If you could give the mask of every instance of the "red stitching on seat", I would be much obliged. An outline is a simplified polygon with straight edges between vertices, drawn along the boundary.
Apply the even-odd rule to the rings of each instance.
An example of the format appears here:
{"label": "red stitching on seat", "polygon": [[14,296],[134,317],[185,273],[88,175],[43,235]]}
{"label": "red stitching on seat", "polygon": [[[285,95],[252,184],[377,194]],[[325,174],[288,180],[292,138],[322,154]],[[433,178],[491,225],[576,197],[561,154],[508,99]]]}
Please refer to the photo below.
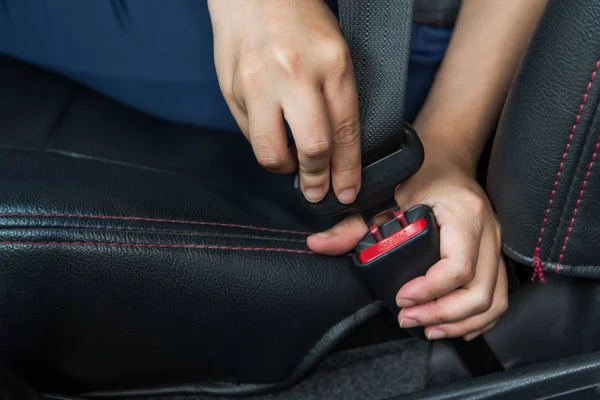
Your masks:
{"label": "red stitching on seat", "polygon": [[75,241],[49,242],[21,241],[1,241],[0,245],[22,245],[45,246],[61,245],[70,246],[100,246],[123,247],[161,248],[179,248],[196,249],[219,250],[239,251],[276,252],[316,255],[313,251],[306,250],[291,249],[279,248],[249,247],[237,247],[213,245],[189,244],[170,244],[148,243],[130,243],[108,242],[79,242]]}
{"label": "red stitching on seat", "polygon": [[564,151],[562,156],[550,196],[543,220],[535,250],[532,266],[534,270],[532,281],[538,278],[543,282],[545,282],[543,263],[540,257],[540,249],[547,221],[559,183],[566,158],[572,142],[573,137],[576,131],[578,126],[593,83],[597,73],[600,68],[600,59],[595,63],[595,67],[587,86],[573,126]]}
{"label": "red stitching on seat", "polygon": [[91,215],[84,214],[44,213],[0,213],[0,217],[47,217],[68,218],[91,219],[130,221],[136,221],[162,223],[185,224],[196,225],[213,226],[235,228],[246,229],[278,233],[283,233],[299,235],[310,235],[313,233],[299,231],[287,230],[252,226],[233,224],[199,221],[175,220],[152,218],[117,216]]}
{"label": "red stitching on seat", "polygon": [[585,178],[580,189],[579,196],[574,208],[573,213],[564,241],[556,268],[556,273],[560,272],[559,271],[559,267],[562,262],[571,233],[574,225],[578,210],[581,204],[586,187],[595,161],[600,148],[600,136],[599,134],[595,147],[595,149],[585,175]]}

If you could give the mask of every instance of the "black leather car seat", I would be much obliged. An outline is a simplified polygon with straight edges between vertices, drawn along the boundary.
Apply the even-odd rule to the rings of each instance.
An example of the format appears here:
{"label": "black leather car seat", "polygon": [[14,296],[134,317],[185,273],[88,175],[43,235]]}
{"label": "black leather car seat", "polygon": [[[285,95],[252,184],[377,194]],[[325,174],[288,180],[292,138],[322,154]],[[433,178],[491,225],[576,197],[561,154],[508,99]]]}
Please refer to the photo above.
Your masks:
{"label": "black leather car seat", "polygon": [[0,181],[6,189],[0,192],[0,357],[42,390],[63,394],[160,386],[214,393],[270,391],[298,380],[345,339],[347,348],[405,337],[391,316],[370,323],[361,337],[347,338],[357,328],[381,314],[381,305],[354,273],[350,257],[326,257],[312,254],[305,245],[306,235],[331,224],[303,212],[292,192],[292,177],[272,175],[258,166],[245,139],[240,135],[202,130],[164,122],[121,106],[73,82],[5,57],[0,60],[0,101]]}
{"label": "black leather car seat", "polygon": [[[333,222],[315,219],[300,209],[291,191],[291,178],[268,174],[258,166],[241,136],[204,131],[160,121],[110,101],[72,82],[4,57],[0,61],[0,267],[0,358],[41,390],[66,394],[91,392],[117,395],[121,389],[159,393],[176,391],[241,394],[275,390],[300,379],[339,344],[355,347],[403,337],[390,316],[375,320],[383,311],[375,297],[355,275],[349,257],[328,258],[311,254],[304,244],[305,236]],[[503,321],[486,337],[498,356],[508,368],[598,349],[600,287],[593,278],[599,277],[600,251],[595,245],[600,227],[596,212],[600,181],[594,163],[598,148],[600,83],[596,79],[600,56],[600,5],[594,0],[553,0],[549,4],[509,98],[494,145],[489,170],[488,191],[501,220],[504,233],[504,250],[518,272],[545,269],[546,285],[526,281],[511,297],[512,305]],[[455,366],[454,354],[437,342],[432,356],[437,366]],[[348,343],[361,326],[369,332]],[[453,377],[440,369],[435,377]]]}

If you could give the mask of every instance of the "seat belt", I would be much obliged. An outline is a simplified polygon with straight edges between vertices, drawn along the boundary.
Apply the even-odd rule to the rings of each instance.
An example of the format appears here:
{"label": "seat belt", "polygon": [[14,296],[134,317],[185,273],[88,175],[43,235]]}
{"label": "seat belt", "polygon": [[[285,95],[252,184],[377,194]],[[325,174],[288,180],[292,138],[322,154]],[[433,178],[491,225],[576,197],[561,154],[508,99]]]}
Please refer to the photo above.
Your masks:
{"label": "seat belt", "polygon": [[[338,5],[342,32],[349,46],[354,67],[360,107],[361,145],[363,165],[368,165],[386,157],[402,147],[405,137],[405,97],[409,63],[414,1],[410,0],[339,0]],[[471,374],[477,376],[502,371],[503,367],[483,337],[483,335],[468,343],[460,339],[451,339],[450,342]],[[408,255],[404,254],[398,262],[406,261]],[[395,292],[400,288],[393,288],[395,297]],[[412,252],[421,250],[415,248]]]}
{"label": "seat belt", "polygon": [[362,165],[368,165],[387,156],[402,146],[404,135],[405,96],[409,62],[413,9],[413,0],[339,0],[338,4],[341,29],[350,49],[354,67],[360,107]]}
{"label": "seat belt", "polygon": [[[413,14],[413,0],[337,0],[342,32],[349,46],[355,74],[359,100],[362,162],[362,186],[356,201],[350,205],[340,204],[331,190],[320,203],[311,203],[305,200],[300,189],[299,176],[295,176],[294,191],[304,206],[317,215],[330,216],[348,212],[360,212],[371,232],[357,245],[353,263],[369,284],[395,316],[400,311],[395,302],[395,295],[403,284],[426,273],[429,268],[439,260],[439,229],[431,209],[420,204],[405,213],[397,207],[394,197],[396,187],[417,172],[424,160],[423,147],[415,131],[405,123],[405,98],[409,61]],[[473,377],[501,371],[503,367],[483,337],[479,337],[468,343],[456,338],[449,341]],[[375,217],[384,213],[391,214],[392,220],[380,226],[374,224]],[[410,329],[411,334],[425,338],[423,329]]]}

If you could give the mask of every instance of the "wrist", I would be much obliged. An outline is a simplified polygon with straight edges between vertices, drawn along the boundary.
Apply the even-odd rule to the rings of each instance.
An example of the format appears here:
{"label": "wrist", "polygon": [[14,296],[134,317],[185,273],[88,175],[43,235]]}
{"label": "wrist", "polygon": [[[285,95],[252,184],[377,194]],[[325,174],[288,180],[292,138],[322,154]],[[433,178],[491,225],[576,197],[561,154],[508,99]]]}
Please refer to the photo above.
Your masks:
{"label": "wrist", "polygon": [[425,154],[424,166],[439,166],[445,169],[449,168],[454,169],[458,169],[462,172],[471,176],[475,176],[478,163],[482,150],[478,144],[468,138],[464,131],[452,129],[447,126],[444,127],[433,124],[423,124],[416,120],[414,127],[422,142],[424,148]]}
{"label": "wrist", "polygon": [[453,135],[447,131],[443,131],[429,128],[425,129],[414,126],[425,150],[424,166],[440,166],[443,168],[456,168],[469,175],[475,175],[477,166],[481,152],[465,141],[462,135]]}

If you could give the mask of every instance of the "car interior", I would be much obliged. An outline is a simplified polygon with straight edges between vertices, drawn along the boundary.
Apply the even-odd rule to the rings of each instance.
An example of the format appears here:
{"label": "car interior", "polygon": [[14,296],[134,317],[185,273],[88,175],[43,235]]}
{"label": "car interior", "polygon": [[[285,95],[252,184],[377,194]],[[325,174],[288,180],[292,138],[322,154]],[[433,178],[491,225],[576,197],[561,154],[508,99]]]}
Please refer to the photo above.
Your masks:
{"label": "car interior", "polygon": [[0,55],[0,372],[0,399],[116,399],[175,400],[241,398],[256,399],[600,399],[600,166],[596,165],[600,144],[600,3],[595,0],[550,0],[511,88],[494,138],[480,164],[480,177],[502,224],[503,250],[511,276],[510,307],[497,326],[476,343],[454,340],[426,341],[413,332],[400,329],[395,318],[353,266],[351,255],[330,257],[313,254],[304,243],[308,234],[330,227],[339,217],[317,217],[299,204],[291,175],[273,175],[258,165],[244,137],[164,121],[129,108],[52,71]]}

